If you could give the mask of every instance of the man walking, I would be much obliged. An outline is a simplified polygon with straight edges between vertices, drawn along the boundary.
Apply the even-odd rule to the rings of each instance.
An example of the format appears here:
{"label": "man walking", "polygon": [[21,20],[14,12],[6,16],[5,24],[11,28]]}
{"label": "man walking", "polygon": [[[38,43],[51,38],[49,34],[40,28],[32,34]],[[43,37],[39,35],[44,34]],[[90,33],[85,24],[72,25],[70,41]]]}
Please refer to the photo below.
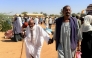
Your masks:
{"label": "man walking", "polygon": [[51,42],[50,36],[45,32],[41,26],[37,25],[35,25],[33,20],[30,20],[28,24],[29,24],[29,25],[26,30],[25,44],[26,46],[26,54],[27,58],[40,58],[40,55],[41,49],[43,45],[44,40],[46,40],[46,41],[49,45]]}
{"label": "man walking", "polygon": [[50,30],[53,22],[53,20],[50,16],[49,19],[49,26]]}
{"label": "man walking", "polygon": [[34,22],[37,26],[39,22],[38,16],[36,16],[35,20],[34,18]]}
{"label": "man walking", "polygon": [[17,15],[14,20],[13,27],[14,35],[14,39],[17,43],[17,41],[22,39],[22,33],[21,35],[22,27],[22,21],[21,16],[20,14],[18,18]]}
{"label": "man walking", "polygon": [[76,16],[79,27],[80,29],[81,25],[80,15],[78,15]]}
{"label": "man walking", "polygon": [[80,35],[79,29],[77,23],[77,19],[73,17],[71,17],[71,7],[67,5],[63,7],[63,14],[64,16],[57,19],[56,22],[56,28],[54,36],[54,38],[52,39],[56,40],[56,49],[58,52],[58,58],[73,58],[74,56],[74,55],[77,45],[78,40],[81,40],[82,37],[78,35]]}
{"label": "man walking", "polygon": [[47,16],[45,21],[46,27],[46,29],[49,28],[49,17]]}

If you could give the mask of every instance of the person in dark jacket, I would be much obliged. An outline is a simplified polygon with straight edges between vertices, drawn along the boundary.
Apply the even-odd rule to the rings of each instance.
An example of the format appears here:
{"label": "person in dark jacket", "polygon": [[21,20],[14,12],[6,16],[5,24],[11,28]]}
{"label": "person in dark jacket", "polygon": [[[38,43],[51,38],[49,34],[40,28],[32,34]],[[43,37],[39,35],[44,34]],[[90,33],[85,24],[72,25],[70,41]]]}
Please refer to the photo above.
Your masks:
{"label": "person in dark jacket", "polygon": [[73,58],[74,56],[77,45],[77,42],[80,42],[82,38],[81,36],[81,32],[80,34],[77,21],[77,19],[73,17],[71,17],[71,7],[68,5],[67,5],[63,7],[63,12],[62,12],[64,16],[57,19],[56,21],[56,25],[53,39],[54,40],[56,41],[56,49],[58,52],[58,58]]}

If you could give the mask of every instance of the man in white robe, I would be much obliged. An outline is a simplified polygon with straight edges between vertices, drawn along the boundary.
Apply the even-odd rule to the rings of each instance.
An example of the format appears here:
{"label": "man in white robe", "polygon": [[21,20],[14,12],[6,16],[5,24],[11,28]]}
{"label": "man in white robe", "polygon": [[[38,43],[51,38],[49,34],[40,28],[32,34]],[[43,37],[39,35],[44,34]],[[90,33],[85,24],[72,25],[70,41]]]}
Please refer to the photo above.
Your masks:
{"label": "man in white robe", "polygon": [[21,15],[18,16],[20,17],[16,17],[13,24],[14,35],[15,41],[21,40],[22,39],[21,36],[22,26],[22,22]]}
{"label": "man in white robe", "polygon": [[49,45],[51,42],[50,36],[45,32],[41,26],[37,25],[34,24],[33,20],[30,20],[29,23],[29,25],[26,30],[25,44],[26,48],[26,57],[29,58],[40,58],[40,55],[41,49],[43,45],[44,40],[46,40],[46,41]]}
{"label": "man in white robe", "polygon": [[47,15],[46,21],[45,19],[46,28],[50,27],[49,26],[49,17]]}
{"label": "man in white robe", "polygon": [[39,22],[38,16],[34,19],[34,22],[37,26]]}
{"label": "man in white robe", "polygon": [[18,18],[17,16],[17,20],[19,27],[19,33],[21,33],[22,25],[22,19],[20,14]]}

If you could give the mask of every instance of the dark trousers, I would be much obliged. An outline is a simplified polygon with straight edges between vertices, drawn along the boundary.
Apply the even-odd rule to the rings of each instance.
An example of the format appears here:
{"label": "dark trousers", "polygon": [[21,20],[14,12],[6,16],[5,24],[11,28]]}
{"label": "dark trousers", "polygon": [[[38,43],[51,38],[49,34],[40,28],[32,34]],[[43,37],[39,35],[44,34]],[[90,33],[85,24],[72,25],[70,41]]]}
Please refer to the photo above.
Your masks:
{"label": "dark trousers", "polygon": [[22,34],[20,33],[18,34],[14,34],[14,41],[17,41],[15,42],[20,41],[22,40]]}
{"label": "dark trousers", "polygon": [[52,24],[49,24],[49,28],[51,29]]}
{"label": "dark trousers", "polygon": [[81,43],[81,51],[82,53],[81,58],[92,58],[92,31],[87,31],[89,32],[83,32],[82,35],[83,39]]}
{"label": "dark trousers", "polygon": [[42,21],[41,24],[42,26]]}

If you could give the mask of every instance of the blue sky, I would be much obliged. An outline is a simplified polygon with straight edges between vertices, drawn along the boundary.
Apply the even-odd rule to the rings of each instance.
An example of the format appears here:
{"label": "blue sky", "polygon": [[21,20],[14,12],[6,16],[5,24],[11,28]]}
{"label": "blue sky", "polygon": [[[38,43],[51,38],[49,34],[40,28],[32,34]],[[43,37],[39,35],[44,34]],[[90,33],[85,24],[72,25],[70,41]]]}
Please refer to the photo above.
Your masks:
{"label": "blue sky", "polygon": [[3,12],[7,13],[12,12],[11,14],[20,13],[24,11],[26,11],[30,13],[36,12],[40,13],[41,11],[46,13],[49,14],[59,14],[61,9],[64,7],[62,6],[69,5],[70,5],[73,13],[77,13],[83,11],[81,10],[86,9],[87,6],[92,3],[92,0],[0,0],[0,12],[5,13]]}

